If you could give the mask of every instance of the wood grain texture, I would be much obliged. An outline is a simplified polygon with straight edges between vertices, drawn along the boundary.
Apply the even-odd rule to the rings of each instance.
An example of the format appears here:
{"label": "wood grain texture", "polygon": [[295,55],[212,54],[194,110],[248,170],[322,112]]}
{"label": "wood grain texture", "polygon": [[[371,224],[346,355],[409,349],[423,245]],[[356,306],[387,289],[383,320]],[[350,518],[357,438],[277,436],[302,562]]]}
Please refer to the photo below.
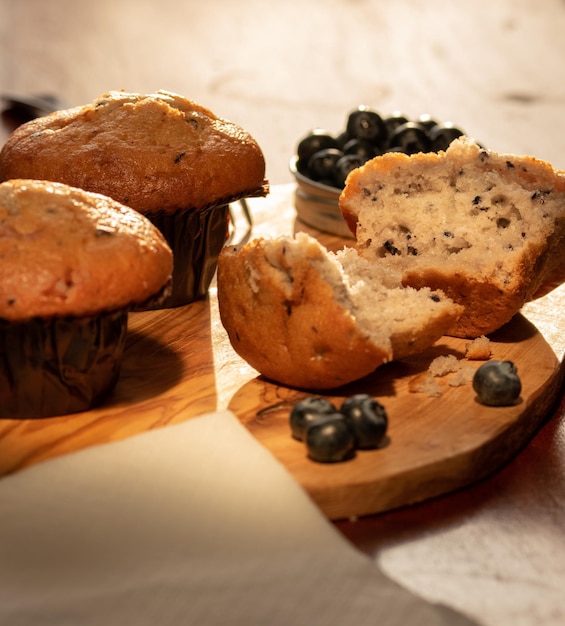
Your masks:
{"label": "wood grain texture", "polygon": [[207,412],[216,410],[217,402],[211,339],[209,302],[205,300],[177,309],[131,314],[121,376],[113,393],[103,405],[90,411],[58,417],[26,420],[9,419],[0,421],[0,475],[7,474],[49,458],[101,443],[121,439]]}
{"label": "wood grain texture", "polygon": [[388,440],[384,447],[373,451],[359,451],[351,461],[335,464],[319,464],[308,459],[304,444],[291,439],[288,419],[293,403],[309,394],[273,385],[259,377],[239,389],[229,406],[259,441],[283,463],[326,515],[332,519],[350,518],[379,512],[411,504],[461,488],[492,474],[523,448],[543,421],[556,396],[562,377],[562,368],[552,349],[534,326],[520,315],[491,337],[492,357],[502,360],[511,360],[517,365],[523,385],[521,403],[511,407],[487,407],[478,403],[470,383],[455,387],[449,385],[449,375],[439,379],[443,394],[437,398],[409,391],[410,381],[426,370],[434,357],[449,355],[464,358],[465,340],[443,337],[434,347],[418,356],[383,366],[372,375],[328,396],[337,406],[351,393],[370,393],[386,407],[389,418]]}

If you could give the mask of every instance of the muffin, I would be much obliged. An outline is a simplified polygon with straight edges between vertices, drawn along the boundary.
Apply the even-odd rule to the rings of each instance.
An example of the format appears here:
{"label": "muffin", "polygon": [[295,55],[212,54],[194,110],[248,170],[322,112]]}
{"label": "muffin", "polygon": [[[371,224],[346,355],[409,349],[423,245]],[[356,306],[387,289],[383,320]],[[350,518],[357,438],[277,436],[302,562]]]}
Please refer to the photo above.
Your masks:
{"label": "muffin", "polygon": [[114,91],[103,95],[89,105],[58,111],[20,126],[8,139],[0,154],[0,180],[27,178],[56,181],[108,196],[144,214],[162,231],[174,253],[173,291],[165,306],[186,304],[205,295],[216,269],[217,257],[228,236],[229,226],[229,203],[242,198],[265,195],[268,191],[263,154],[255,140],[244,130],[235,124],[218,117],[209,110],[176,94],[163,91],[148,95]]}
{"label": "muffin", "polygon": [[468,138],[462,137],[452,142],[445,152],[408,155],[391,153],[377,157],[350,173],[340,199],[340,209],[356,240],[360,253],[374,264],[400,272],[405,285],[441,290],[450,298],[464,307],[464,312],[449,331],[449,335],[471,339],[492,333],[511,320],[524,304],[545,294],[565,281],[563,258],[565,250],[565,173],[534,157],[499,153],[484,149]]}
{"label": "muffin", "polygon": [[307,233],[297,233],[295,237],[286,236],[273,239],[255,239],[243,245],[225,246],[218,259],[218,298],[220,317],[234,350],[255,369],[268,379],[287,386],[318,391],[333,389],[367,376],[386,362],[419,353],[432,346],[461,315],[462,307],[455,304],[441,293],[425,288],[418,290],[401,286],[399,275],[380,270],[350,247],[333,254]]}
{"label": "muffin", "polygon": [[163,236],[151,222],[137,212],[107,197],[58,183],[28,180],[13,180],[0,184],[0,385],[0,418],[33,418],[67,414],[86,410],[100,403],[117,383],[127,327],[128,310],[146,308],[166,296],[170,283],[173,263],[171,251]]}

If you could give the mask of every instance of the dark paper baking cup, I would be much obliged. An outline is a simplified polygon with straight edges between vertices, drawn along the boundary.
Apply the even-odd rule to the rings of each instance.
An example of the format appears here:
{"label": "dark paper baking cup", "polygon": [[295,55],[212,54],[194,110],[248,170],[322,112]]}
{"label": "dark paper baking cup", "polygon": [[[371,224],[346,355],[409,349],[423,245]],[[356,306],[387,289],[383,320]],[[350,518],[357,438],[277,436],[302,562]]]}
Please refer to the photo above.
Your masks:
{"label": "dark paper baking cup", "polygon": [[207,293],[217,267],[218,256],[229,234],[229,203],[200,210],[180,210],[173,213],[160,212],[144,214],[161,231],[172,250],[174,259],[171,294],[158,308],[174,307],[184,305],[204,297]]}
{"label": "dark paper baking cup", "polygon": [[84,318],[70,318],[34,319],[23,322],[0,321],[0,418],[35,418],[55,416],[84,411],[96,406],[111,392],[118,380],[126,336],[128,316],[127,311],[120,311]]}

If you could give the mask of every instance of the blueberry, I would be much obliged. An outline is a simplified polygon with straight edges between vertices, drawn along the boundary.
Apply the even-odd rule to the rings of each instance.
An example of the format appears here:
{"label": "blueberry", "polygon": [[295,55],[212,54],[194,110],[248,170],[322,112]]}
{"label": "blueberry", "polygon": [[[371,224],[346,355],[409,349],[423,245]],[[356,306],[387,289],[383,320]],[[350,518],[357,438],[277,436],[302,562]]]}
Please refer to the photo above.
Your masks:
{"label": "blueberry", "polygon": [[356,394],[344,400],[340,410],[344,415],[350,424],[354,434],[357,449],[373,449],[379,447],[383,440],[387,430],[388,424],[388,417],[385,409],[380,403],[370,396],[365,394]]}
{"label": "blueberry", "polygon": [[384,124],[387,131],[387,138],[400,126],[410,121],[407,116],[399,112],[395,112],[383,119]]}
{"label": "blueberry", "polygon": [[333,180],[336,162],[344,155],[342,151],[335,148],[327,148],[319,151],[312,155],[309,160],[306,171],[309,178],[315,181],[321,182],[326,184],[333,185]]}
{"label": "blueberry", "polygon": [[343,151],[345,144],[355,138],[350,136],[348,132],[346,130],[336,135],[336,140],[337,148],[342,150]]}
{"label": "blueberry", "polygon": [[301,139],[297,147],[297,169],[301,174],[314,181],[339,189],[343,187],[345,178],[353,163],[359,163],[351,159],[346,159],[336,168],[337,162],[342,156],[352,154],[360,156],[368,160],[387,152],[401,152],[409,155],[421,152],[446,150],[454,139],[465,133],[450,122],[443,123],[426,114],[411,119],[402,113],[397,111],[385,117],[372,108],[362,105],[349,112],[346,121],[346,128],[335,135],[322,128],[315,128]]}
{"label": "blueberry", "polygon": [[314,129],[299,141],[297,148],[297,152],[298,162],[297,167],[302,173],[307,166],[308,162],[312,155],[320,150],[337,147],[337,141],[329,132],[323,129]]}
{"label": "blueberry", "polygon": [[347,141],[343,146],[342,150],[345,155],[355,155],[362,156],[366,160],[370,159],[378,155],[380,151],[374,144],[366,140],[354,138]]}
{"label": "blueberry", "polygon": [[427,114],[421,114],[416,121],[419,125],[423,126],[428,131],[432,128],[438,124],[438,123],[431,115]]}
{"label": "blueberry", "polygon": [[335,406],[327,399],[320,397],[308,397],[295,403],[290,412],[290,423],[292,436],[296,439],[303,441],[307,430],[309,426],[321,418],[330,414],[334,414],[337,410]]}
{"label": "blueberry", "polygon": [[390,136],[388,146],[390,148],[400,148],[405,154],[414,154],[420,152],[428,152],[431,147],[428,131],[424,126],[414,122],[408,122],[398,127]]}
{"label": "blueberry", "polygon": [[335,184],[340,188],[344,187],[346,178],[351,171],[359,167],[365,163],[367,159],[362,156],[354,154],[346,154],[339,158],[334,167],[334,178]]}
{"label": "blueberry", "polygon": [[334,463],[343,461],[352,457],[355,452],[355,443],[354,436],[349,424],[341,413],[335,413],[331,415],[324,416],[324,419],[313,424],[306,430],[306,445],[309,458],[315,461],[323,463]]}
{"label": "blueberry", "polygon": [[463,135],[463,131],[449,122],[441,124],[437,124],[430,129],[429,133],[431,144],[431,149],[434,151],[446,150],[453,140]]}
{"label": "blueberry", "polygon": [[370,141],[379,147],[385,143],[387,136],[386,128],[382,117],[376,112],[364,106],[360,106],[349,114],[347,119],[346,130],[351,137]]}
{"label": "blueberry", "polygon": [[505,361],[491,360],[480,366],[476,371],[473,378],[473,389],[477,394],[479,401],[483,404],[490,406],[506,406],[515,404],[520,397],[521,389],[521,382],[517,372],[516,366],[510,361]]}

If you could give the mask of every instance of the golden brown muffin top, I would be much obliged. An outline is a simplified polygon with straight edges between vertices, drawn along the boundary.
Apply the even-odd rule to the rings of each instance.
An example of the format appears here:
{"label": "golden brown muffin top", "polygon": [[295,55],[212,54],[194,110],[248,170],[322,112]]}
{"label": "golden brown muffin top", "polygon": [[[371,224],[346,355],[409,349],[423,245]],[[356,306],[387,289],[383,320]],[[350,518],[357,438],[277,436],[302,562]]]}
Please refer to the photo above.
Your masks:
{"label": "golden brown muffin top", "polygon": [[168,283],[172,269],[172,254],[162,235],[143,215],[106,197],[56,183],[27,180],[14,180],[0,184],[0,318],[16,321],[37,317],[85,316],[141,304],[156,294]]}
{"label": "golden brown muffin top", "polygon": [[218,117],[209,110],[179,95],[163,91],[148,95],[112,91],[101,96],[91,104],[57,112],[24,124],[13,132],[0,153],[0,181],[15,178],[30,178],[56,181],[106,195],[143,213],[165,210],[200,208],[226,202],[239,197],[263,195],[267,192],[264,156],[255,140],[244,130],[235,124]]}

